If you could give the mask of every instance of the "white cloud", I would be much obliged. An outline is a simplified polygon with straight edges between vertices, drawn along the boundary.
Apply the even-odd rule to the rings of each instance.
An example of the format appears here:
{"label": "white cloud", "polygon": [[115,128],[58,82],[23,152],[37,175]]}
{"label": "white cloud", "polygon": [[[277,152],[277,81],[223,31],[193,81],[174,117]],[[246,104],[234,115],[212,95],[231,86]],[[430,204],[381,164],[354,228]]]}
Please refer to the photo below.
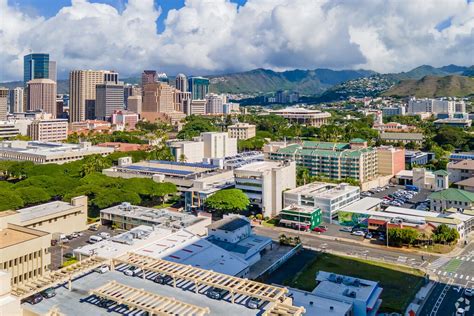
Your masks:
{"label": "white cloud", "polygon": [[[249,0],[241,8],[227,0],[186,0],[184,8],[169,11],[163,33],[157,34],[155,23],[160,14],[152,0],[129,0],[122,13],[107,4],[90,3],[85,0],[73,0],[71,6],[62,8],[55,16],[48,18],[28,16],[7,4],[7,0],[0,0],[0,80],[22,79],[22,56],[30,50],[49,52],[63,75],[72,69],[88,68],[116,69],[124,76],[137,74],[147,67],[173,72],[204,73],[245,70],[260,67],[278,69],[329,67],[327,68],[368,68],[383,72],[408,70],[421,64],[444,65],[451,64],[474,65],[474,3],[463,0],[438,1],[434,0],[391,1],[365,0],[354,1],[330,0]],[[439,31],[435,26],[450,18],[451,25]]]}

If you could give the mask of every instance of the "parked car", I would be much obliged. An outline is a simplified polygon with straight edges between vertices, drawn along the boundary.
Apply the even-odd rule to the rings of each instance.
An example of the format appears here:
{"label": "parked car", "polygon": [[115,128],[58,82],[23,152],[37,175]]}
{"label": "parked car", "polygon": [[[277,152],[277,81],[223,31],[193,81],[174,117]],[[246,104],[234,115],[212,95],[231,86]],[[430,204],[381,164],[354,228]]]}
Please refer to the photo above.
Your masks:
{"label": "parked car", "polygon": [[212,287],[206,291],[206,296],[212,299],[220,300],[226,296],[229,292],[230,291],[222,289],[220,288]]}
{"label": "parked car", "polygon": [[358,230],[353,232],[350,234],[357,236],[363,236],[366,234],[362,231]]}
{"label": "parked car", "polygon": [[465,314],[465,310],[463,308],[459,308],[456,310],[456,314],[454,315],[459,316],[464,316]]}
{"label": "parked car", "polygon": [[54,297],[56,295],[55,290],[55,289],[51,287],[49,288],[44,290],[40,293],[43,297],[47,299],[50,298]]}
{"label": "parked car", "polygon": [[320,227],[316,227],[312,229],[314,230],[312,231],[322,233],[326,232],[326,229]]}
{"label": "parked car", "polygon": [[380,235],[378,239],[380,241],[385,241],[385,236],[384,235]]}
{"label": "parked car", "polygon": [[155,277],[154,282],[161,284],[167,284],[174,279],[170,276],[165,274],[159,274]]}
{"label": "parked car", "polygon": [[69,235],[73,238],[78,238],[79,236],[79,234],[75,232],[74,232]]}
{"label": "parked car", "polygon": [[85,234],[82,232],[76,232],[72,233],[75,234],[79,237],[83,236]]}
{"label": "parked car", "polygon": [[340,231],[348,232],[352,232],[352,227],[349,227],[345,226],[341,228]]}
{"label": "parked car", "polygon": [[100,265],[102,266],[97,267],[94,271],[101,274],[108,272],[110,270],[109,266],[105,265]]}
{"label": "parked car", "polygon": [[93,235],[89,237],[89,243],[93,244],[99,242],[103,240],[103,238],[99,236]]}
{"label": "parked car", "polygon": [[101,299],[98,304],[98,306],[104,308],[108,308],[113,305],[115,304],[115,302],[111,300],[105,299]]}
{"label": "parked car", "polygon": [[37,293],[25,299],[25,302],[30,303],[28,304],[34,305],[42,301],[43,300],[43,296],[41,294]]}
{"label": "parked car", "polygon": [[261,299],[253,297],[252,297],[247,301],[246,306],[251,309],[258,309],[262,306],[263,302]]}
{"label": "parked car", "polygon": [[69,252],[68,253],[64,253],[63,256],[65,259],[70,259],[75,257],[73,253]]}
{"label": "parked car", "polygon": [[467,297],[473,297],[474,295],[474,287],[470,287],[472,288],[466,288],[464,292],[464,295]]}
{"label": "parked car", "polygon": [[328,226],[326,225],[319,225],[318,227],[323,229],[326,230],[328,229]]}
{"label": "parked car", "polygon": [[130,276],[135,276],[142,271],[141,268],[132,266],[131,266],[125,270],[124,273],[125,275]]}
{"label": "parked car", "polygon": [[98,229],[98,225],[91,225],[89,228],[90,231],[97,231]]}
{"label": "parked car", "polygon": [[366,239],[370,239],[373,238],[372,232],[371,234],[370,232],[366,234],[365,237]]}
{"label": "parked car", "polygon": [[107,239],[111,237],[111,235],[109,233],[105,232],[101,232],[97,235],[99,236],[103,238],[103,239]]}

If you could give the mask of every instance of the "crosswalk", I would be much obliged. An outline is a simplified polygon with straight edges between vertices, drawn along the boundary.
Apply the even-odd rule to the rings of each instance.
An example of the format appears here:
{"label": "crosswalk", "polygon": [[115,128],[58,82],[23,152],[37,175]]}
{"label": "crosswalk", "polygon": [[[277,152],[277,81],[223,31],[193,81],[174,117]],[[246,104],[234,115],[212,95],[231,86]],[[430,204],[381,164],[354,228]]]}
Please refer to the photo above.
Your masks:
{"label": "crosswalk", "polygon": [[443,270],[438,270],[434,269],[433,272],[440,276],[445,277],[450,277],[456,279],[468,281],[474,281],[474,275],[466,275],[458,273],[454,273]]}
{"label": "crosswalk", "polygon": [[448,257],[443,257],[439,258],[430,264],[430,268],[434,269],[438,268],[442,266],[451,260],[452,259]]}
{"label": "crosswalk", "polygon": [[457,256],[456,259],[467,262],[474,262],[474,258],[470,256]]}

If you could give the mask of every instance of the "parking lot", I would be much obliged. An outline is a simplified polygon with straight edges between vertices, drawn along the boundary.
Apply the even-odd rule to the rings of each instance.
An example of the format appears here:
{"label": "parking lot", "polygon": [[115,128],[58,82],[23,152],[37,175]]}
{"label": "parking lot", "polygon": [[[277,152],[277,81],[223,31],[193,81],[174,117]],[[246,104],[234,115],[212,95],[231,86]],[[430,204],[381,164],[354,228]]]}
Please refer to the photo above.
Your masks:
{"label": "parking lot", "polygon": [[96,235],[102,232],[107,232],[113,237],[121,232],[116,230],[115,231],[105,226],[99,226],[97,231],[86,230],[81,232],[82,236],[68,240],[68,242],[61,244],[63,245],[58,244],[50,248],[51,256],[51,269],[55,270],[61,267],[62,263],[67,260],[64,256],[66,254],[71,254],[74,249],[88,244],[89,236]]}
{"label": "parking lot", "polygon": [[[425,201],[432,192],[428,190],[424,189],[420,189],[418,193],[413,195],[412,199],[406,199],[406,201],[400,205],[395,206],[406,208],[411,208],[415,209],[418,205]],[[387,196],[392,195],[401,190],[406,191],[404,186],[400,185],[391,186],[385,187],[379,193],[374,188],[366,193],[371,194],[366,196],[368,196],[382,199]],[[430,209],[429,208],[429,203],[426,203],[426,208]],[[426,210],[425,208],[420,210]],[[391,205],[386,205],[389,206]]]}

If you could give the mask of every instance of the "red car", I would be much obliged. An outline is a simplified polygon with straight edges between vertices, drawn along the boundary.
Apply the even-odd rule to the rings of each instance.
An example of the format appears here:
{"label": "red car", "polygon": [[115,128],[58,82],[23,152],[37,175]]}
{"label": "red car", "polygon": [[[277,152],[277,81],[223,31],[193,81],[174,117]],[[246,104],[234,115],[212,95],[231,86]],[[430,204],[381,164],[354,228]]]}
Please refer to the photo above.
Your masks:
{"label": "red car", "polygon": [[327,232],[325,231],[327,230],[321,227],[315,227],[314,229],[313,227],[313,231],[321,233]]}

